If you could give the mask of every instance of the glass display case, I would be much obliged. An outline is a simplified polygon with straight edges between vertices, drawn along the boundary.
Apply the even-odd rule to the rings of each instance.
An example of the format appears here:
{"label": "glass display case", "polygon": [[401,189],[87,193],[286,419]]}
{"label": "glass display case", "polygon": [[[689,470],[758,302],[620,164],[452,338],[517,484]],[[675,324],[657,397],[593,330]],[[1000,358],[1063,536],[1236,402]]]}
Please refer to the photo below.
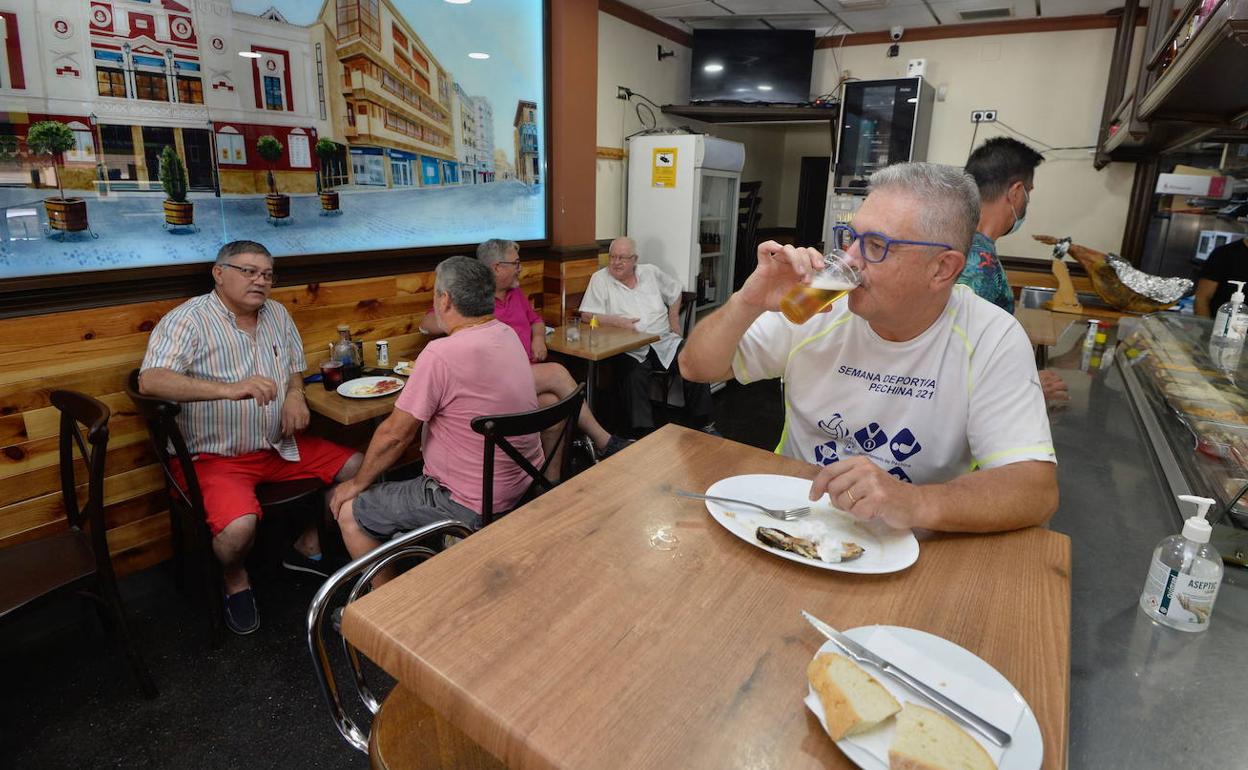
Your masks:
{"label": "glass display case", "polygon": [[[1220,511],[1238,496],[1248,480],[1248,351],[1223,347],[1211,341],[1212,320],[1174,313],[1160,313],[1124,322],[1119,332],[1120,346],[1116,357],[1132,399],[1173,493],[1203,495],[1218,501]],[[1231,510],[1231,519],[1241,526],[1248,525],[1248,499],[1242,498]]]}

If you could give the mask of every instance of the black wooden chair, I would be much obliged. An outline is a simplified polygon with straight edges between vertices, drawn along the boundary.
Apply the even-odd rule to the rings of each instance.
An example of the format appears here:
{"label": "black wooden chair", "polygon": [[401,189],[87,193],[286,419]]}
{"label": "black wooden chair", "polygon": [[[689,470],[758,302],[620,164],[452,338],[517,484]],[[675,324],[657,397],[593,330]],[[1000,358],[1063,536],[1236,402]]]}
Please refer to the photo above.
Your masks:
{"label": "black wooden chair", "polygon": [[[224,638],[224,590],[220,567],[212,548],[212,534],[208,525],[200,487],[190,453],[176,420],[181,408],[179,404],[144,395],[139,390],[139,369],[130,372],[125,389],[145,423],[156,455],[166,477],[175,573],[180,583],[185,575],[187,540],[191,542],[207,594],[210,617],[211,643],[214,648],[221,646]],[[262,509],[266,511],[300,502],[323,492],[324,486],[318,479],[311,478],[258,485],[256,493]],[[172,471],[175,462],[186,484],[183,488]]]}
{"label": "black wooden chair", "polygon": [[[0,550],[0,620],[20,609],[32,606],[51,596],[72,591],[86,595],[97,602],[104,625],[120,641],[144,695],[150,698],[157,696],[157,689],[146,668],[130,634],[119,592],[107,543],[103,501],[106,447],[108,442],[109,407],[96,399],[73,391],[57,390],[50,394],[51,403],[60,411],[59,456],[63,503],[68,524],[67,531]],[[87,472],[86,505],[79,506],[75,449]]]}
{"label": "black wooden chair", "polygon": [[[682,338],[687,340],[692,330],[696,306],[696,293],[686,291],[681,294],[680,322]],[[668,407],[670,394],[673,383],[679,380],[679,371],[654,370],[651,377],[657,384],[659,400],[666,411]],[[655,392],[652,388],[651,393]]]}
{"label": "black wooden chair", "polygon": [[[500,449],[514,462],[531,477],[532,481],[521,502],[551,489],[569,476],[571,451],[558,452],[561,447],[570,447],[578,416],[584,399],[585,387],[583,382],[567,397],[551,405],[527,412],[502,415],[483,416],[472,419],[471,428],[485,437],[483,465],[482,526],[487,525],[497,518],[493,510],[493,482],[496,448]],[[565,423],[540,469],[533,466],[508,439],[514,437],[539,433],[561,422]],[[554,458],[561,454],[562,460],[557,481],[548,480],[546,473]]]}

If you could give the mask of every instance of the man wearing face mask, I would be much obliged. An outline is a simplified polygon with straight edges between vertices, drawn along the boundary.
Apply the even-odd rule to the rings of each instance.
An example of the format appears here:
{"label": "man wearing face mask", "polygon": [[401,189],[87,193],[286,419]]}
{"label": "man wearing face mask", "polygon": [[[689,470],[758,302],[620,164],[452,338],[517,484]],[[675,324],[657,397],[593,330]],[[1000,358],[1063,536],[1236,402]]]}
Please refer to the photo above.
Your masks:
{"label": "man wearing face mask", "polygon": [[971,154],[964,170],[975,179],[980,195],[980,215],[965,266],[958,282],[970,286],[977,294],[1013,314],[1014,300],[1003,268],[997,256],[995,241],[1020,229],[1025,219],[1036,168],[1044,160],[1043,156],[1025,144],[1009,137],[996,137],[986,141]]}
{"label": "man wearing face mask", "polygon": [[[1025,219],[1036,168],[1044,159],[1042,155],[1023,143],[1008,137],[995,137],[984,142],[968,159],[965,171],[975,179],[980,195],[980,215],[964,269],[957,283],[967,285],[979,296],[1013,314],[1015,302],[1004,269],[997,256],[995,241],[1020,229]],[[1059,375],[1049,370],[1041,370],[1038,377],[1048,406],[1060,405],[1069,400],[1068,387]]]}

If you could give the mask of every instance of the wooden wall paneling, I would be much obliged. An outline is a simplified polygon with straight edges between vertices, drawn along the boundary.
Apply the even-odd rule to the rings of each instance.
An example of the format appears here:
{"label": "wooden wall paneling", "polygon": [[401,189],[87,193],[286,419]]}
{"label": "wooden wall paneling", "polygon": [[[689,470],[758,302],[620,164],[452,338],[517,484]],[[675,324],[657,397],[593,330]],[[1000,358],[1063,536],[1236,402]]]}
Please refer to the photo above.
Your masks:
{"label": "wooden wall paneling", "polygon": [[129,372],[141,362],[141,355],[132,361],[112,364],[102,368],[89,368],[45,376],[34,370],[26,370],[23,374],[29,378],[11,382],[0,381],[0,413],[5,415],[50,406],[49,395],[55,389],[72,389],[92,395],[122,391]]}
{"label": "wooden wall paneling", "polygon": [[[34,469],[0,478],[0,508],[59,488],[59,463],[54,462]],[[105,463],[105,475],[107,479],[126,470],[142,467],[156,462],[154,451],[145,431],[139,440],[130,440],[121,445],[110,443]],[[84,463],[75,459],[75,478],[85,483],[86,471]]]}
{"label": "wooden wall paneling", "polygon": [[112,307],[49,314],[0,319],[0,353],[30,350],[32,340],[39,340],[41,344],[48,345],[150,332],[161,317],[184,300],[180,298]]}
{"label": "wooden wall paneling", "polygon": [[41,343],[22,350],[14,350],[0,354],[0,385],[26,379],[32,371],[38,371],[43,377],[77,373],[87,367],[96,368],[141,359],[145,350],[149,334],[145,332],[116,337],[109,337],[46,345]]}
{"label": "wooden wall paneling", "polygon": [[379,278],[369,278],[339,281],[330,283],[314,283],[291,286],[277,286],[271,291],[270,298],[281,303],[292,312],[297,308],[316,306],[335,305],[394,296],[398,293],[397,286],[399,280],[405,276],[387,276]]}

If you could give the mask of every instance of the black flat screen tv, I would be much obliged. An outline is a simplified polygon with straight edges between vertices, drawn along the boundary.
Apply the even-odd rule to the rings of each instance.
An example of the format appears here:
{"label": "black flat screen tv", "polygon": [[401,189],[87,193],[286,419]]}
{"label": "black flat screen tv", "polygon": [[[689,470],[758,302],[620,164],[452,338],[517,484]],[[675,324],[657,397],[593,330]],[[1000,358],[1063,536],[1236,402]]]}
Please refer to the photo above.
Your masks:
{"label": "black flat screen tv", "polygon": [[690,102],[805,103],[809,101],[815,36],[814,30],[695,30],[693,36]]}

